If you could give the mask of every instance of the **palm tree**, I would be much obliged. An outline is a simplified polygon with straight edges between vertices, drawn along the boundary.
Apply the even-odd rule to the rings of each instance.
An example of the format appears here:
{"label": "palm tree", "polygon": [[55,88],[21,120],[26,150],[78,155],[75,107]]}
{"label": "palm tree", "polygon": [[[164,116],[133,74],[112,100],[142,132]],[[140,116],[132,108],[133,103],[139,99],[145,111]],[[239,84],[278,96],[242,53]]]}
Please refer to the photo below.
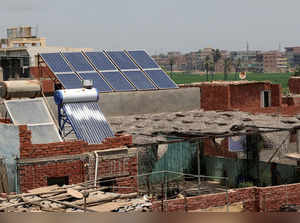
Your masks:
{"label": "palm tree", "polygon": [[228,57],[227,56],[224,60],[224,80],[227,80],[228,78],[228,72],[230,69],[232,65],[232,58]]}
{"label": "palm tree", "polygon": [[[221,59],[221,54],[219,49],[213,49],[213,55],[214,69],[214,74],[216,71],[216,66],[217,62]],[[214,81],[214,77],[213,75],[213,79]]]}

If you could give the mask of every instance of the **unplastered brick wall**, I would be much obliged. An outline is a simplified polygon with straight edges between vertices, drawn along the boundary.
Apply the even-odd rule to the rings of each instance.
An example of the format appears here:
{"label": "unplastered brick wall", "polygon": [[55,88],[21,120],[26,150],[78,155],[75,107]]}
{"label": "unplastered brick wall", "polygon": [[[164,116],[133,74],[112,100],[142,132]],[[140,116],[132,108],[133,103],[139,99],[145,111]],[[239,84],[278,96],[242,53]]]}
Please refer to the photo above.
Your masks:
{"label": "unplastered brick wall", "polygon": [[271,91],[271,107],[280,107],[282,104],[282,97],[281,86],[278,84],[272,84],[268,82],[214,82],[210,83],[204,82],[202,83],[198,83],[178,85],[182,88],[189,87],[196,87],[201,89],[201,107],[205,110],[245,110],[257,111],[262,112],[265,110],[261,108],[261,91]]}
{"label": "unplastered brick wall", "polygon": [[[113,138],[106,139],[102,144],[94,145],[89,145],[83,141],[63,142],[44,144],[31,144],[31,131],[27,129],[27,126],[19,126],[20,144],[20,160],[34,160],[42,158],[48,158],[55,157],[76,155],[90,153],[94,151],[103,151],[114,148],[118,148],[133,144],[132,143],[132,136],[126,135],[119,135]],[[22,192],[38,187],[47,186],[47,179],[50,177],[61,177],[68,176],[70,185],[82,182],[87,178],[86,175],[90,172],[84,168],[86,161],[81,159],[73,160],[55,161],[54,159],[47,162],[40,163],[22,164],[19,167],[20,188]],[[137,168],[136,153],[127,159],[127,164],[123,166],[124,169],[120,171],[122,172],[126,171],[130,176],[134,176],[133,180],[130,177],[117,179],[118,185],[131,185],[132,188],[137,186],[136,178]],[[106,168],[105,165],[108,166],[114,170],[120,170],[120,163],[118,159],[112,159],[105,163],[99,162],[99,166],[100,174],[102,168]],[[123,191],[124,193],[133,191],[131,188]],[[113,175],[119,175],[115,171]]]}
{"label": "unplastered brick wall", "polygon": [[[257,187],[246,188],[233,190],[229,190],[228,195],[225,193],[211,194],[191,197],[184,199],[179,199],[169,200],[164,202],[164,209],[170,212],[175,212],[188,210],[192,211],[193,210],[207,209],[208,208],[225,206],[226,204],[243,203],[244,211],[257,212],[272,212],[279,211],[281,207],[285,205],[290,204],[300,205],[300,196],[299,192],[300,188],[300,184],[292,184],[288,185],[284,185],[271,187],[267,187],[263,188]],[[162,211],[162,201],[153,201],[153,205],[152,207],[153,211]]]}
{"label": "unplastered brick wall", "polygon": [[206,156],[218,156],[232,158],[237,158],[237,153],[231,152],[229,151],[228,146],[228,138],[224,138],[220,143],[217,142],[211,138],[209,139],[205,139],[203,144],[204,154]]}
{"label": "unplastered brick wall", "polygon": [[290,77],[290,78],[288,82],[289,89],[290,93],[295,94],[300,94],[300,77]]}

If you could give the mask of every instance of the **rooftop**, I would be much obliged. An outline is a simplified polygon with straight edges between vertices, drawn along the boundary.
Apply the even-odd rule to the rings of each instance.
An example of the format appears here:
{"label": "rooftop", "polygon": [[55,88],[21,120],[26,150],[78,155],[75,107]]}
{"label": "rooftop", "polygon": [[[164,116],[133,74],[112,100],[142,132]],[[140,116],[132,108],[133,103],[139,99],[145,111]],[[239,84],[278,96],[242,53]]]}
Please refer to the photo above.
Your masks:
{"label": "rooftop", "polygon": [[[247,113],[235,111],[233,112],[221,112],[213,111],[193,110],[195,111],[170,113],[150,114],[137,115],[122,117],[110,117],[108,120],[112,127],[115,133],[125,133],[133,135],[133,143],[137,145],[156,143],[160,141],[165,141],[165,136],[180,133],[199,135],[205,134],[218,135],[232,134],[231,127],[234,125],[244,125],[261,127],[286,129],[299,126],[300,122],[300,117],[287,117],[275,115],[268,115],[262,114],[254,115]],[[263,152],[262,158],[266,162],[275,150],[289,134],[288,130],[279,132],[265,133],[262,136],[274,146]],[[283,163],[290,163],[290,160],[284,159],[285,158],[280,156],[273,159]],[[295,146],[291,145],[285,153],[292,153],[296,151]],[[245,129],[240,132],[245,133],[246,129]]]}

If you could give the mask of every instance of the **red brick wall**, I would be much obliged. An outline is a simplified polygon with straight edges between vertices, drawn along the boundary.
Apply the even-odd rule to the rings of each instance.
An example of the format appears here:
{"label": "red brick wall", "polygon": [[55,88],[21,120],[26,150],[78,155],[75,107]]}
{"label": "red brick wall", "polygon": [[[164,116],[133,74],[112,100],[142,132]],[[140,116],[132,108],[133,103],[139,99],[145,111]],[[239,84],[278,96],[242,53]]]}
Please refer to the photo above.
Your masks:
{"label": "red brick wall", "polygon": [[290,77],[288,84],[290,93],[295,94],[300,94],[300,77]]}
{"label": "red brick wall", "polygon": [[[202,196],[188,197],[186,200],[186,204],[187,210],[192,210],[205,209],[213,207],[218,207],[226,205],[226,193],[217,193],[219,194],[200,195]],[[257,211],[258,209],[256,201],[256,188],[247,188],[245,189],[240,189],[233,192],[228,192],[228,199],[229,203],[236,203],[244,201],[244,205],[247,210],[252,211]],[[167,208],[168,212],[176,212],[185,210],[185,203],[184,199],[176,199],[174,200],[168,200],[165,205]],[[153,202],[152,209],[154,211],[161,211],[161,202],[157,201]]]}
{"label": "red brick wall", "polygon": [[53,93],[55,88],[54,87],[54,83],[53,81],[49,79],[50,80],[42,80],[42,89],[44,94],[51,93]]}
{"label": "red brick wall", "polygon": [[271,84],[271,106],[273,107],[282,106],[282,89],[280,84]]}
{"label": "red brick wall", "polygon": [[230,85],[231,100],[231,104],[232,108],[240,108],[244,107],[251,108],[260,108],[261,106],[261,91],[267,90],[271,90],[271,84],[265,83],[255,83],[257,84],[252,84],[234,85]]}
{"label": "red brick wall", "polygon": [[26,192],[28,190],[36,188],[41,187],[47,186],[47,177],[60,177],[69,176],[69,184],[74,184],[79,183],[84,181],[84,167],[83,162],[78,160],[78,161],[53,162],[43,164],[35,164],[26,166],[22,166],[19,170],[20,182],[20,187],[22,192]]}
{"label": "red brick wall", "polygon": [[9,124],[11,123],[11,120],[4,118],[0,118],[0,123]]}
{"label": "red brick wall", "polygon": [[204,142],[204,155],[207,156],[218,156],[232,158],[237,158],[237,153],[229,152],[228,145],[228,138],[226,138],[222,140],[221,143],[216,146],[215,144],[214,144],[212,139],[205,139]]}
{"label": "red brick wall", "polygon": [[39,80],[41,78],[48,78],[52,75],[53,75],[51,71],[48,67],[30,67],[30,74],[35,78]]}
{"label": "red brick wall", "polygon": [[197,87],[201,89],[201,107],[205,110],[231,110],[238,109],[245,110],[249,109],[250,111],[254,109],[261,111],[261,91],[267,90],[271,92],[271,105],[279,108],[282,104],[282,99],[281,86],[277,84],[265,83],[259,83],[247,82],[242,84],[238,84],[204,83],[199,83],[179,85],[183,88],[186,87]]}
{"label": "red brick wall", "polygon": [[[299,192],[300,188],[300,184],[289,184],[291,185],[286,185],[271,187],[267,187],[263,188],[255,187],[240,189],[235,190],[228,193],[228,198],[229,204],[237,203],[242,202],[244,206],[245,211],[257,212],[260,211],[269,211],[267,212],[279,211],[281,206],[288,204],[293,204],[300,205],[300,196]],[[226,205],[226,193],[220,193],[216,194],[213,194],[190,197],[186,199],[186,203],[188,210],[192,210],[205,209],[213,207],[218,207]],[[184,211],[185,202],[184,199],[177,199],[173,200],[167,200],[167,207],[169,212],[180,211]],[[161,211],[161,201],[154,201],[152,207],[153,211]]]}
{"label": "red brick wall", "polygon": [[[31,131],[27,130],[27,126],[19,126],[20,136],[20,159],[42,158],[66,155],[75,155],[98,150],[103,150],[120,147],[132,144],[132,136],[126,135],[122,136],[120,135],[114,138],[107,138],[102,144],[96,145],[89,145],[83,141],[63,142],[44,144],[31,144]],[[84,171],[84,165],[83,161],[77,160],[75,161],[63,161],[57,162],[53,161],[42,164],[23,165],[20,169],[20,187],[22,192],[38,187],[47,186],[47,177],[56,177],[69,176],[69,183],[72,184],[83,182],[86,177]],[[117,184],[120,185],[128,185],[135,188],[137,187],[137,180],[135,176],[137,175],[137,162],[136,157],[129,158],[125,167],[128,174],[135,177],[131,179],[127,177],[127,178],[118,179]],[[114,170],[124,171],[118,167],[119,163],[118,160],[110,160],[106,163],[101,161],[99,163],[99,172],[108,167],[108,166]],[[128,193],[137,190],[135,189],[122,189],[121,192]]]}

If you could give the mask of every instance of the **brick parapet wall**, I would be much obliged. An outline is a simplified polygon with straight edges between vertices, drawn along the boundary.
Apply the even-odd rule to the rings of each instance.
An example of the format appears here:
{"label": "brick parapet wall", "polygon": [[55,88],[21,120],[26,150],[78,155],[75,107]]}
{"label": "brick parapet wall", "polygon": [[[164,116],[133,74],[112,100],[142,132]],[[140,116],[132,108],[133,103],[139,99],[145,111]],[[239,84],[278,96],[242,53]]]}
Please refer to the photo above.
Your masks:
{"label": "brick parapet wall", "polygon": [[289,89],[290,93],[295,94],[300,94],[300,77],[290,77],[290,78],[288,82]]}
{"label": "brick parapet wall", "polygon": [[[126,135],[118,135],[114,138],[106,138],[102,144],[94,145],[89,145],[83,141],[65,142],[61,142],[45,144],[31,144],[31,131],[27,129],[27,126],[19,126],[20,146],[20,159],[24,160],[41,158],[67,156],[84,154],[96,151],[103,151],[114,148],[120,148],[132,144],[132,136]],[[20,186],[21,191],[25,192],[31,189],[48,185],[47,179],[50,177],[60,177],[69,176],[69,184],[81,183],[87,179],[94,179],[95,167],[92,172],[84,169],[85,161],[81,160],[71,160],[56,161],[54,159],[47,162],[41,163],[33,163],[19,166]],[[123,188],[118,191],[121,193],[129,193],[137,191],[137,157],[135,153],[126,159],[126,166],[121,167],[120,163],[125,161],[117,158],[104,162],[100,159],[98,172],[103,173],[109,169],[111,176],[116,176],[117,179],[117,186],[129,186],[132,188]],[[122,172],[127,172],[129,176],[133,176],[133,178],[126,177],[121,179],[117,177]],[[134,149],[128,149],[129,152]],[[88,178],[87,175],[91,175]]]}
{"label": "brick parapet wall", "polygon": [[120,135],[114,138],[108,138],[104,140],[102,144],[90,145],[83,141],[66,142],[62,142],[43,144],[31,144],[31,131],[26,128],[28,127],[25,125],[19,126],[20,146],[20,159],[33,158],[40,158],[57,156],[64,155],[73,155],[100,150],[104,150],[113,148],[117,148],[128,145],[132,145],[132,136],[128,135]]}
{"label": "brick parapet wall", "polygon": [[[264,212],[262,211],[272,212],[279,211],[282,206],[287,204],[291,204],[300,205],[300,196],[299,192],[300,188],[300,184],[291,184],[287,185],[268,187],[262,188],[258,187],[244,188],[243,189],[229,190],[228,195],[228,199],[226,193],[211,194],[192,197],[189,197],[185,199],[179,199],[169,200],[165,202],[169,212],[178,212],[185,211],[185,208],[190,211],[195,210],[206,209],[214,207],[219,207],[224,206],[228,203],[229,204],[239,203],[243,203],[244,211],[257,212]],[[152,201],[152,210],[156,212],[161,211],[161,201]]]}
{"label": "brick parapet wall", "polygon": [[[289,98],[282,98],[282,87],[278,84],[272,84],[268,82],[260,82],[254,83],[248,82],[250,83],[234,84],[225,84],[215,83],[198,83],[179,85],[181,88],[194,87],[201,89],[201,108],[205,110],[239,111],[249,112],[255,114],[263,113],[266,114],[279,114],[283,115],[292,116],[300,113],[300,98],[295,97]],[[267,91],[271,91],[271,107],[263,108],[261,106],[261,91]]]}

